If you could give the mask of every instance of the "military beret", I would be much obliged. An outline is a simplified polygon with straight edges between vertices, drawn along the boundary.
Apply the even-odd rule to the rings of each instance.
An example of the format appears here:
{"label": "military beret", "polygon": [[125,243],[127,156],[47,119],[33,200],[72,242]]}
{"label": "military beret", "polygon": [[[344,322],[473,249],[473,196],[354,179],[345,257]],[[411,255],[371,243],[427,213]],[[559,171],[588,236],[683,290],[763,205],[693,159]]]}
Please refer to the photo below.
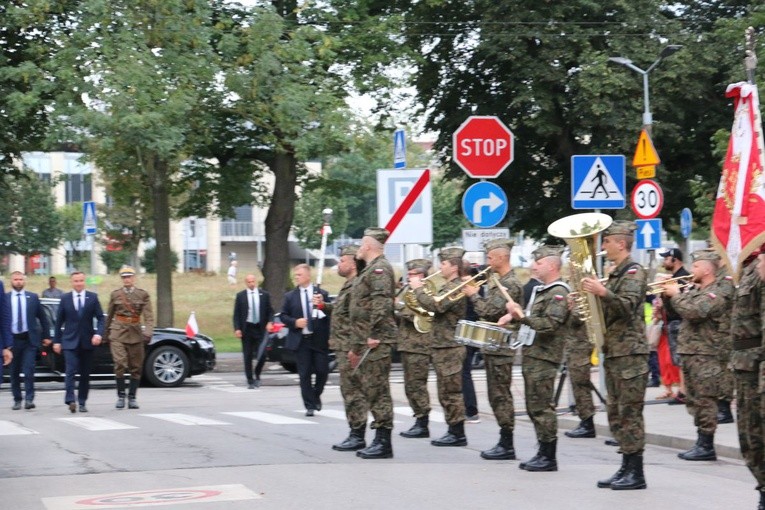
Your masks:
{"label": "military beret", "polygon": [[510,239],[504,238],[500,238],[498,239],[492,239],[484,243],[484,249],[487,253],[492,250],[500,248],[504,248],[510,251],[514,245],[514,241]]}
{"label": "military beret", "polygon": [[447,248],[443,248],[439,253],[439,259],[442,261],[458,258],[461,259],[466,251],[460,247],[449,247]]}
{"label": "military beret", "polygon": [[554,256],[559,257],[563,254],[564,247],[555,245],[542,245],[534,250],[531,254],[535,261],[537,261],[543,258]]}
{"label": "military beret", "polygon": [[384,244],[390,235],[390,232],[383,228],[377,227],[371,227],[364,230],[363,237],[371,237],[379,242]]}
{"label": "military beret", "polygon": [[421,259],[414,259],[406,262],[406,266],[407,270],[411,271],[413,270],[417,270],[421,271],[425,273],[433,266],[431,260],[419,258]]}
{"label": "military beret", "polygon": [[133,267],[127,265],[123,265],[119,270],[119,274],[121,277],[126,276],[133,276],[137,273]]}
{"label": "military beret", "polygon": [[617,235],[622,235],[631,236],[638,226],[632,221],[620,220],[616,220],[606,229],[602,232],[602,236]]}
{"label": "military beret", "polygon": [[360,246],[356,244],[351,244],[340,247],[339,252],[339,256],[355,256],[357,253]]}
{"label": "military beret", "polygon": [[707,260],[716,263],[718,263],[721,259],[720,255],[716,251],[712,249],[703,249],[694,251],[691,255],[693,262],[700,260]]}

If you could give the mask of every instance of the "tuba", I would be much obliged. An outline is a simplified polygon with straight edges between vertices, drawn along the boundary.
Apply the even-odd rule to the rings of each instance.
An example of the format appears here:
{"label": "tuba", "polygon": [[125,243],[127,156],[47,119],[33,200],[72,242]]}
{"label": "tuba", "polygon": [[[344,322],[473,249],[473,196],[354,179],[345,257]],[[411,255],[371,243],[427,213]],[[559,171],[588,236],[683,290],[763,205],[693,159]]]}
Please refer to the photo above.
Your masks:
{"label": "tuba", "polygon": [[571,283],[578,316],[585,324],[589,340],[601,350],[604,341],[605,323],[601,301],[599,297],[584,291],[581,287],[581,279],[589,277],[598,279],[595,269],[595,261],[590,244],[596,234],[608,228],[613,221],[610,216],[600,213],[582,213],[564,217],[550,224],[547,230],[550,235],[564,239],[570,248],[570,263]]}
{"label": "tuba", "polygon": [[[420,305],[413,290],[407,285],[403,295],[404,303],[408,308],[414,312],[413,323],[415,330],[421,333],[427,333],[431,331],[434,313],[426,310]],[[440,275],[440,270],[422,279],[425,284],[424,292],[433,296],[436,292],[436,283],[431,279]]]}

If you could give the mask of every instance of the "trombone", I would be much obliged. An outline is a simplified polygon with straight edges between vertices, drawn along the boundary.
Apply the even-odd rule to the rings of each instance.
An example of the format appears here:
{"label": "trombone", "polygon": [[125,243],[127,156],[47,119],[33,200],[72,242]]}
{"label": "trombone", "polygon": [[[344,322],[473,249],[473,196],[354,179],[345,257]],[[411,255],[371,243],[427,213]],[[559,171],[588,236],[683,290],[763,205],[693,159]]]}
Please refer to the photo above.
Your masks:
{"label": "trombone", "polygon": [[479,272],[470,278],[461,282],[459,285],[439,295],[432,297],[437,304],[447,298],[451,301],[457,301],[463,298],[465,294],[460,291],[467,285],[476,286],[483,286],[487,279],[484,275],[492,268],[486,267],[485,269]]}
{"label": "trombone", "polygon": [[679,283],[679,288],[681,289],[694,285],[690,280],[693,275],[686,275],[677,277],[661,280],[654,281],[647,284],[649,288],[645,295],[657,295],[662,294],[664,290],[663,286],[668,283],[677,282]]}

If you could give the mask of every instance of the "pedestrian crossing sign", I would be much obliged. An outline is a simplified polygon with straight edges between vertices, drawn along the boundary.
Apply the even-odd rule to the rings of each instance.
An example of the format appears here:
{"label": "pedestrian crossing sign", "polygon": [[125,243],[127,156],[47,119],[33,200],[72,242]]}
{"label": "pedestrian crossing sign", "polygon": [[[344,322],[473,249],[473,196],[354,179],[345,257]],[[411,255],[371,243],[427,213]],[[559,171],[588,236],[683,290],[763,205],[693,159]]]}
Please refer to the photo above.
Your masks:
{"label": "pedestrian crossing sign", "polygon": [[626,207],[626,159],[624,155],[577,155],[572,157],[572,209],[621,209]]}

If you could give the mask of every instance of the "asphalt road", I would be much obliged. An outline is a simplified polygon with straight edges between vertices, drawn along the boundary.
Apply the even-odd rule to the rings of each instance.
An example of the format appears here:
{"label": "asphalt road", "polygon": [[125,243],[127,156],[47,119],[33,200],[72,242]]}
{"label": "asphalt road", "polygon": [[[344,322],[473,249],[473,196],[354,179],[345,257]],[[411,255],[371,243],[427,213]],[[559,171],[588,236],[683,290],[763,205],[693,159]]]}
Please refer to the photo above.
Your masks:
{"label": "asphalt road", "polygon": [[[506,507],[518,509],[679,509],[757,508],[753,480],[741,461],[726,458],[716,462],[686,463],[676,458],[677,450],[651,446],[645,451],[648,490],[620,492],[595,488],[595,480],[612,475],[621,458],[600,439],[572,440],[560,434],[558,473],[528,473],[518,469],[518,461],[487,462],[479,457],[480,450],[493,446],[497,439],[497,426],[489,412],[482,414],[482,423],[467,425],[469,446],[460,448],[436,448],[423,439],[403,439],[397,433],[411,425],[399,371],[392,374],[392,389],[396,411],[393,460],[361,460],[352,453],[335,452],[329,447],[348,433],[335,373],[324,395],[324,409],[311,419],[303,416],[296,376],[274,369],[264,376],[264,386],[257,390],[247,390],[239,372],[214,373],[190,379],[183,387],[174,389],[142,388],[139,393],[140,410],[114,410],[114,384],[97,383],[88,402],[90,413],[70,414],[63,404],[62,383],[40,383],[34,411],[12,411],[7,387],[0,394],[0,442],[0,490],[3,509],[48,510],[97,508],[238,509],[441,508],[448,509]],[[516,428],[516,448],[521,461],[535,454],[535,437],[529,421],[520,418]],[[440,412],[432,413],[431,435],[440,436],[446,429]],[[485,374],[479,370],[475,375],[477,388],[485,389]],[[478,407],[488,412],[484,390],[480,390]],[[432,382],[433,410],[440,411]]]}

